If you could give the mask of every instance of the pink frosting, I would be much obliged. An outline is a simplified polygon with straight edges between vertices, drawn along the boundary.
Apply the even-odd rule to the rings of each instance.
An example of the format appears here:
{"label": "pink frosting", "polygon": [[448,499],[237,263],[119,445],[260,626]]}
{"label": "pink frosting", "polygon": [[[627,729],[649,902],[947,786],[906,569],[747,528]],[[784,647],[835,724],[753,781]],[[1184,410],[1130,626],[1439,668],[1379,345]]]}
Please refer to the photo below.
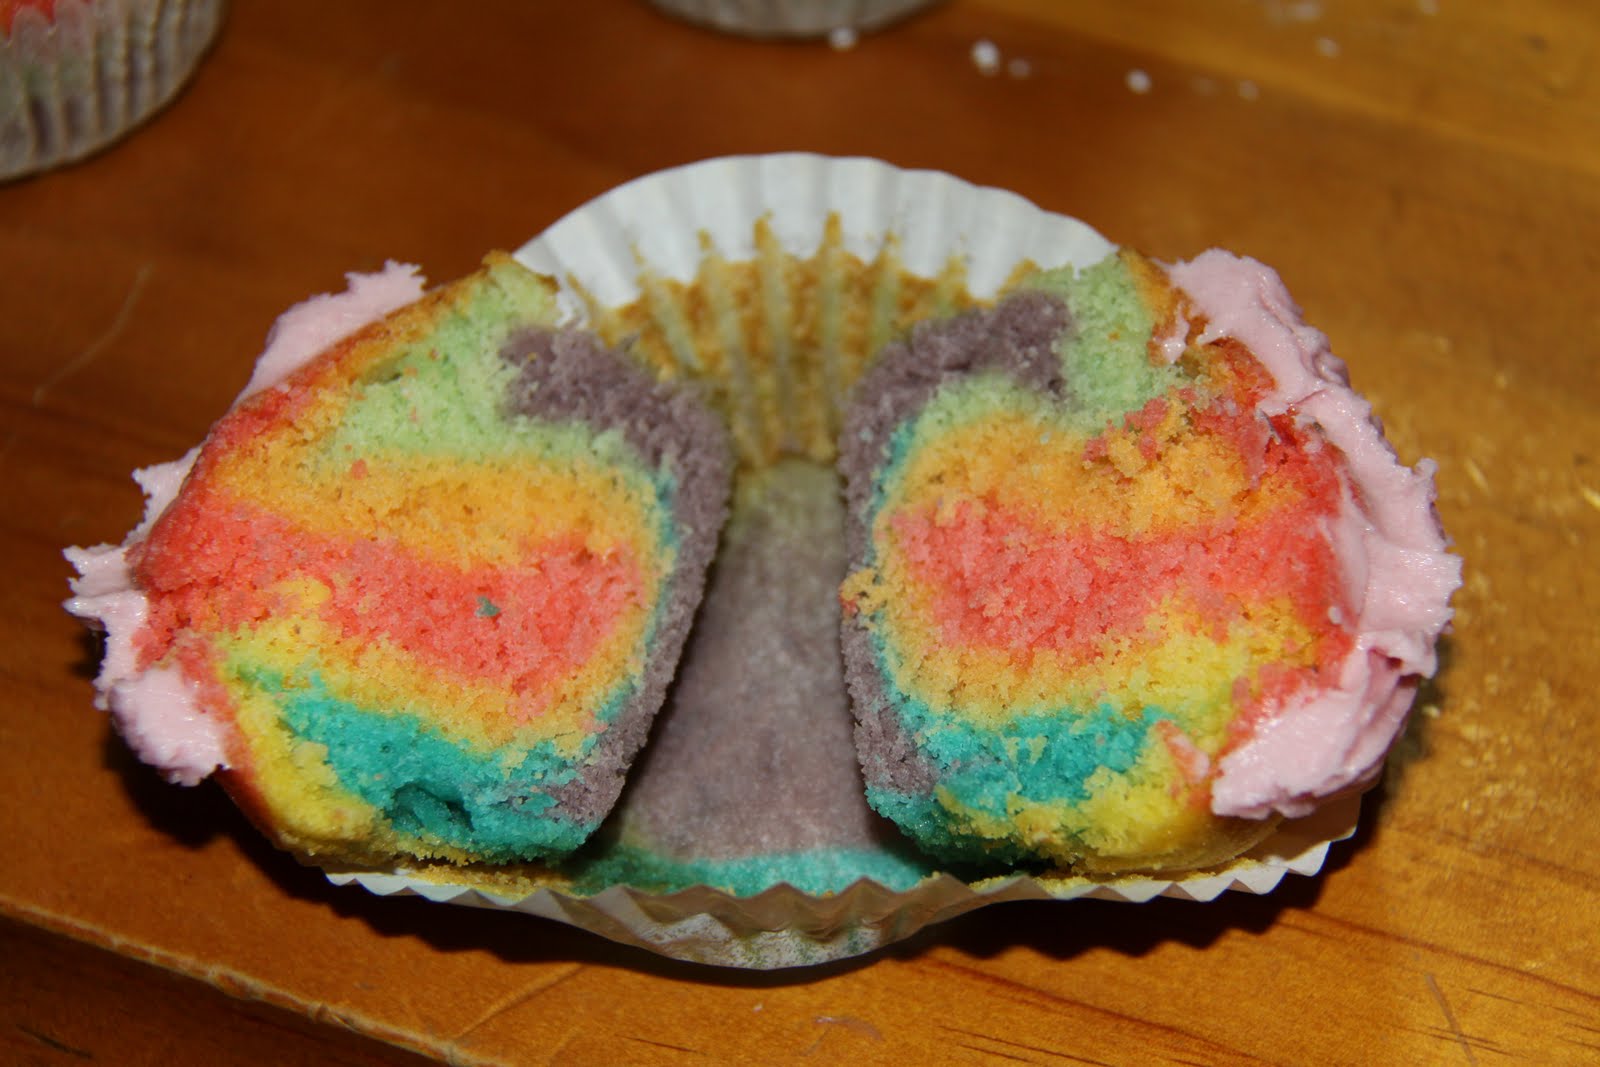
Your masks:
{"label": "pink frosting", "polygon": [[371,322],[421,297],[425,282],[415,266],[388,261],[382,272],[373,274],[347,273],[347,291],[311,297],[281,314],[268,337],[266,350],[258,359],[252,376],[238,399],[282,382],[294,371],[333,344]]}
{"label": "pink frosting", "polygon": [[1275,810],[1293,818],[1311,812],[1320,800],[1371,781],[1404,723],[1418,678],[1436,670],[1435,642],[1451,618],[1449,598],[1461,581],[1461,560],[1449,552],[1434,506],[1434,464],[1426,459],[1413,468],[1402,467],[1366,402],[1350,389],[1345,365],[1331,353],[1326,336],[1305,324],[1277,274],[1259,262],[1216,250],[1168,268],[1173,282],[1188,294],[1192,308],[1205,322],[1201,343],[1227,337],[1247,345],[1277,383],[1260,407],[1267,414],[1291,413],[1301,424],[1313,424],[1346,458],[1348,477],[1340,513],[1328,532],[1340,563],[1349,603],[1355,607],[1355,646],[1338,670],[1334,687],[1300,695],[1269,713],[1250,738],[1222,758],[1212,791],[1212,809],[1219,814],[1261,818]]}
{"label": "pink frosting", "polygon": [[[173,667],[139,670],[133,641],[148,617],[148,601],[131,576],[127,557],[177,496],[198,454],[198,447],[179,460],[135,471],[133,477],[147,496],[143,518],[120,544],[66,549],[64,554],[79,573],[71,582],[73,596],[64,603],[69,612],[106,631],[106,649],[96,683],[96,706],[110,711],[120,732],[141,760],[161,770],[170,781],[192,786],[226,763],[225,726],[198,704],[194,686]],[[345,336],[420,296],[424,284],[415,267],[390,263],[378,275],[349,274],[346,293],[314,297],[295,306],[277,320],[251,379],[239,399],[282,382],[293,371]]]}

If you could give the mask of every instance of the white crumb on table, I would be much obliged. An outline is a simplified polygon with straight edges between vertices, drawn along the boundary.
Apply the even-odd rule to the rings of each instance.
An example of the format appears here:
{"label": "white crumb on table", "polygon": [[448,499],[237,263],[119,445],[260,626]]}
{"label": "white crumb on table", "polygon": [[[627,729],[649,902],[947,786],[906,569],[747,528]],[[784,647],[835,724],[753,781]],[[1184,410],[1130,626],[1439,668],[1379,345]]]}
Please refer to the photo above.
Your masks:
{"label": "white crumb on table", "polygon": [[1318,0],[1262,0],[1261,4],[1262,12],[1270,23],[1280,25],[1287,23],[1307,23],[1315,21],[1323,15],[1323,4]]}
{"label": "white crumb on table", "polygon": [[1469,457],[1463,460],[1463,466],[1469,478],[1482,492],[1490,493],[1491,489],[1488,481],[1483,471],[1473,459]]}
{"label": "white crumb on table", "polygon": [[1331,38],[1323,36],[1316,39],[1314,46],[1318,54],[1326,58],[1335,58],[1339,55],[1341,50],[1337,41]]}
{"label": "white crumb on table", "polygon": [[992,41],[985,39],[980,39],[973,44],[970,54],[972,61],[979,71],[986,76],[994,75],[999,69],[1001,60],[1000,50]]}
{"label": "white crumb on table", "polygon": [[828,42],[831,48],[837,51],[845,51],[854,48],[859,39],[856,30],[848,26],[840,26],[831,30],[828,35]]}
{"label": "white crumb on table", "polygon": [[1259,89],[1256,83],[1250,80],[1240,80],[1237,85],[1237,93],[1243,99],[1249,101],[1254,101],[1258,99],[1260,94]]}
{"label": "white crumb on table", "polygon": [[1149,74],[1141,69],[1131,69],[1125,76],[1126,87],[1133,93],[1142,95],[1148,93],[1152,87],[1152,80]]}

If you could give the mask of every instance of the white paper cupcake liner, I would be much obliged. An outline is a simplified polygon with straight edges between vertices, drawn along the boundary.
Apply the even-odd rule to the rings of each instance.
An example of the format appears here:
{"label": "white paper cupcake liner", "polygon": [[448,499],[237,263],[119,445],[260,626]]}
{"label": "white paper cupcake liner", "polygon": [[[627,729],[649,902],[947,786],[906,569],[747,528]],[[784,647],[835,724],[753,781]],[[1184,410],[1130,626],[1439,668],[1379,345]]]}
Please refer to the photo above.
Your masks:
{"label": "white paper cupcake liner", "polygon": [[120,137],[165,105],[180,89],[220,29],[225,11],[225,0],[57,0],[52,19],[29,7],[16,11],[9,35],[0,35],[0,180],[17,177],[84,157]]}
{"label": "white paper cupcake liner", "polygon": [[1287,874],[1314,875],[1323,867],[1330,845],[1354,835],[1360,798],[1348,796],[1327,804],[1311,816],[1283,824],[1270,838],[1222,870],[1171,878],[1133,878],[1105,881],[1077,878],[1005,877],[970,885],[947,874],[936,875],[901,893],[864,880],[835,895],[812,896],[782,884],[752,897],[736,897],[711,887],[698,887],[671,894],[653,894],[618,885],[586,898],[547,888],[524,894],[505,894],[463,883],[431,879],[416,872],[326,872],[334,885],[358,885],[380,896],[418,896],[435,902],[520,912],[558,921],[609,939],[677,959],[711,965],[764,970],[816,965],[864,954],[984,906],[1011,901],[1094,899],[1142,904],[1160,896],[1206,903],[1231,890],[1260,895],[1273,891]]}
{"label": "white paper cupcake liner", "polygon": [[967,286],[978,297],[993,296],[1021,262],[1030,261],[1043,268],[1093,265],[1116,247],[1082,221],[1043,211],[1016,193],[977,186],[941,172],[900,169],[877,160],[787,153],[714,159],[666,170],[623,184],[567,215],[514,253],[528,268],[555,276],[572,299],[571,312],[582,314],[574,281],[602,304],[622,305],[639,298],[644,271],[683,282],[693,279],[706,254],[702,236],[729,262],[756,257],[755,224],[764,220],[790,254],[809,257],[821,245],[830,213],[840,218],[845,249],[865,261],[894,239],[899,263],[911,273],[934,277],[954,256],[965,261]]}
{"label": "white paper cupcake liner", "polygon": [[[992,296],[1027,262],[1041,268],[1093,265],[1114,247],[1081,221],[1043,211],[1014,193],[977,187],[942,173],[902,170],[874,160],[784,154],[712,160],[662,172],[623,185],[569,214],[515,253],[527,267],[558,278],[565,313],[575,325],[590,325],[596,310],[631,305],[657,280],[690,283],[711,256],[736,264],[758,258],[762,227],[791,256],[805,260],[831,239],[866,264],[888,249],[899,268],[931,279],[958,261],[967,291],[979,299]],[[728,966],[774,968],[814,964],[867,952],[975,908],[1008,900],[1092,898],[1142,903],[1159,895],[1207,902],[1228,891],[1268,893],[1289,873],[1311,875],[1321,869],[1329,844],[1354,833],[1359,798],[1347,796],[1306,818],[1282,824],[1269,838],[1223,869],[1171,878],[1000,877],[971,884],[941,873],[900,892],[864,880],[836,894],[812,896],[784,884],[742,898],[702,885],[663,895],[615,885],[587,897],[559,887],[511,893],[450,870],[328,873],[336,884],[355,883],[381,895],[412,894],[438,901],[536,914],[675,958]]]}

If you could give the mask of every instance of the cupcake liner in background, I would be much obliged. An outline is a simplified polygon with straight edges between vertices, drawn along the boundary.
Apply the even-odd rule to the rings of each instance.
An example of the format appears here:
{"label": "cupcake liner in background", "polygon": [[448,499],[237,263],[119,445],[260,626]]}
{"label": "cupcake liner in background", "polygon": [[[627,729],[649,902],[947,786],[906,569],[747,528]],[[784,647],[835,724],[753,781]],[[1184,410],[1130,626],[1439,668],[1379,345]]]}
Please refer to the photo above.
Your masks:
{"label": "cupcake liner in background", "polygon": [[20,0],[0,7],[0,180],[14,178],[82,158],[122,136],[167,103],[184,84],[219,31],[224,16],[225,0]]}
{"label": "cupcake liner in background", "polygon": [[[526,266],[557,278],[569,319],[631,349],[664,376],[700,376],[733,430],[742,472],[719,560],[726,573],[740,552],[784,552],[785,515],[814,514],[829,493],[837,413],[852,382],[886,339],[916,320],[990,298],[1027,269],[1091,265],[1114,247],[1080,221],[1043,211],[1014,193],[976,187],[942,173],[902,170],[874,160],[784,154],[710,160],[626,183],[568,215],[515,254]],[[745,748],[719,762],[689,735],[726,738],[736,725],[774,720],[758,698],[734,708],[703,699],[688,717],[671,714],[694,686],[696,641],[743,629],[755,585],[713,578],[672,699],[605,830],[576,860],[553,868],[328,871],[333,882],[454,903],[527,912],[679,959],[760,969],[809,965],[864,953],[981,906],[1011,900],[1096,898],[1140,903],[1160,895],[1206,902],[1229,890],[1266,894],[1288,873],[1316,874],[1331,843],[1353,834],[1360,802],[1351,795],[1280,827],[1256,848],[1219,869],[1172,877],[1095,878],[990,871],[966,881],[916,853],[868,809],[859,782],[835,781],[823,803],[804,810],[785,797],[785,773],[783,758]],[[795,727],[809,746],[826,746],[825,762],[856,767],[842,680],[835,695],[805,693]],[[750,549],[734,536],[782,457],[797,457],[804,489],[766,517],[768,544]],[[773,705],[829,665],[809,664],[763,680]],[[703,822],[682,796],[721,788],[722,798]],[[842,828],[794,826],[799,810],[831,811]],[[827,856],[827,876],[814,878],[816,856]],[[795,848],[814,859],[785,867]],[[804,531],[791,545],[827,540]],[[837,611],[835,583],[821,606]]]}
{"label": "cupcake liner in background", "polygon": [[874,30],[930,5],[934,0],[650,0],[660,9],[690,22],[731,33],[754,37],[819,37],[838,32]]}

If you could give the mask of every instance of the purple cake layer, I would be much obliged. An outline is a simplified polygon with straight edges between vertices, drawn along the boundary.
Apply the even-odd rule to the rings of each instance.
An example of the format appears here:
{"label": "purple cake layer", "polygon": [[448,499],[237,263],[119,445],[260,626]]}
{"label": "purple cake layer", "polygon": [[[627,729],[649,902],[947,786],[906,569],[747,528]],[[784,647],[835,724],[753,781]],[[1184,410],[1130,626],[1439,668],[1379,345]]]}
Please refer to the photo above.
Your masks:
{"label": "purple cake layer", "polygon": [[790,460],[745,477],[739,488],[698,621],[682,659],[678,679],[619,807],[619,835],[629,847],[677,861],[722,861],[754,857],[784,858],[807,852],[811,861],[826,862],[819,852],[893,848],[902,840],[897,830],[868,807],[854,753],[849,709],[838,645],[838,585],[843,573],[843,511],[835,472],[812,463]]}

